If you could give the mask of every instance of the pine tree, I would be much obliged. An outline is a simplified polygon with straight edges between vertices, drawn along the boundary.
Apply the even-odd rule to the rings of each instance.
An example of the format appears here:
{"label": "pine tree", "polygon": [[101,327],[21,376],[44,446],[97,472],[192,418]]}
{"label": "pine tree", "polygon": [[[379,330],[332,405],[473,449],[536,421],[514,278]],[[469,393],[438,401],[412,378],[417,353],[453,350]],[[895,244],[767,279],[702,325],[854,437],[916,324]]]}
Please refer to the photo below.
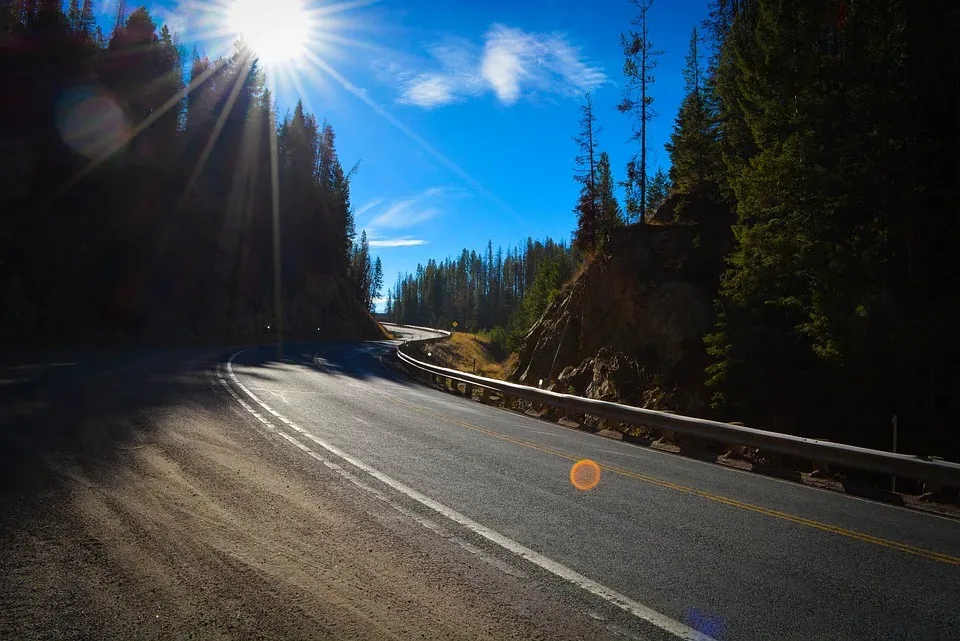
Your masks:
{"label": "pine tree", "polygon": [[21,0],[20,7],[20,22],[24,25],[30,25],[36,18],[38,10],[39,0]]}
{"label": "pine tree", "polygon": [[6,0],[0,3],[0,31],[6,33],[20,26],[20,19],[21,7],[19,2],[10,0]]}
{"label": "pine tree", "polygon": [[666,200],[670,194],[671,186],[667,173],[662,170],[659,166],[654,175],[649,179],[647,191],[647,201],[645,211],[647,220],[651,220],[658,209]]}
{"label": "pine tree", "polygon": [[713,103],[708,96],[710,89],[704,72],[700,50],[700,37],[695,27],[690,38],[690,47],[683,72],[686,89],[669,143],[665,146],[671,158],[670,181],[680,193],[688,194],[698,185],[707,181],[721,181],[720,152],[717,139],[716,116],[712,109]]}
{"label": "pine tree", "polygon": [[81,12],[79,2],[78,0],[70,0],[69,2],[67,14],[67,23],[72,33],[78,33],[81,28]]}
{"label": "pine tree", "polygon": [[210,78],[208,73],[211,68],[211,61],[205,57],[201,57],[196,47],[194,46],[192,56],[189,79],[189,85],[193,88],[187,98],[186,121],[186,130],[192,135],[198,135],[212,116],[216,82],[216,78]]}
{"label": "pine tree", "polygon": [[577,214],[577,228],[574,233],[574,242],[584,252],[593,251],[596,247],[599,235],[600,215],[597,168],[597,143],[596,136],[600,131],[596,124],[591,95],[585,94],[584,104],[580,107],[582,116],[579,122],[580,131],[574,139],[578,146],[579,153],[575,158],[575,166],[574,179],[582,185],[581,192],[575,210]]}
{"label": "pine tree", "polygon": [[[41,251],[7,252],[0,280],[0,290],[19,311],[0,322],[0,342],[57,340],[82,342],[97,333],[120,331],[133,338],[163,324],[172,324],[197,340],[256,340],[268,325],[309,337],[340,311],[368,303],[369,289],[353,301],[343,300],[349,254],[349,175],[342,172],[329,126],[322,135],[316,118],[302,109],[277,126],[272,98],[253,56],[241,46],[225,58],[212,62],[194,55],[190,98],[181,103],[182,67],[177,36],[141,8],[129,14],[105,42],[93,19],[93,1],[63,3],[57,0],[22,0],[13,4],[0,0],[0,31],[16,30],[17,48],[0,48],[0,68],[11,87],[29,85],[32,91],[6,106],[7,128],[16,123],[13,149],[30,148],[31,162],[23,165],[0,148],[4,166],[15,167],[7,200],[14,223],[5,228],[10,243],[34,248],[39,239],[57,256],[56,271],[40,259]],[[98,78],[133,125],[142,125],[130,139],[109,108],[96,137],[108,152],[116,140],[125,144],[108,159],[109,171],[91,170],[104,160],[77,131],[84,102],[62,100],[63,89],[86,77]],[[61,112],[74,129],[58,130],[48,114]],[[281,259],[279,284],[274,287],[273,258]],[[284,238],[282,256],[273,244]],[[273,162],[273,140],[281,162]],[[81,156],[96,158],[94,163],[81,163]],[[275,220],[282,223],[282,234],[272,227]],[[109,49],[103,56],[93,44]]]}
{"label": "pine tree", "polygon": [[354,247],[352,256],[350,272],[357,298],[366,308],[370,308],[372,301],[372,284],[373,270],[371,264],[368,237],[364,229],[359,240]]}
{"label": "pine tree", "polygon": [[[102,73],[109,87],[126,101],[127,112],[136,124],[149,118],[163,106],[168,100],[179,92],[181,87],[179,55],[172,43],[169,31],[160,31],[166,34],[166,42],[157,33],[157,26],[148,10],[142,6],[130,14],[125,25],[115,30],[110,39],[109,49],[114,55],[107,58]],[[153,137],[152,146],[168,142],[175,135],[180,115],[174,110],[164,116],[166,124],[148,130]]]}
{"label": "pine tree", "polygon": [[[156,67],[158,75],[153,89],[164,102],[153,107],[154,112],[170,99],[180,93],[185,88],[181,72],[182,66],[180,46],[175,40],[167,25],[162,25],[157,44],[157,56]],[[174,107],[168,109],[153,126],[154,131],[157,136],[165,140],[166,144],[170,144],[175,140],[185,116],[183,112],[183,101],[179,100]]]}
{"label": "pine tree", "polygon": [[626,182],[628,222],[636,214],[642,223],[643,206],[646,202],[647,174],[647,125],[657,115],[652,106],[654,101],[650,87],[654,81],[653,71],[657,65],[656,57],[663,52],[654,48],[649,36],[648,13],[653,0],[630,0],[639,12],[630,22],[638,29],[620,36],[620,43],[625,56],[623,72],[626,79],[623,97],[617,108],[620,112],[631,116],[633,123],[633,140],[640,142],[640,151],[628,162]]}
{"label": "pine tree", "polygon": [[88,40],[94,37],[96,28],[95,19],[93,11],[93,0],[83,0],[82,8],[80,13],[79,22],[77,29],[84,39]]}
{"label": "pine tree", "polygon": [[334,129],[325,121],[322,126],[317,169],[321,186],[331,198],[328,211],[329,215],[330,235],[334,249],[331,267],[334,271],[344,271],[350,263],[350,250],[355,238],[355,226],[350,199],[350,181],[353,171],[345,173],[336,153]]}
{"label": "pine tree", "polygon": [[942,296],[946,283],[955,289],[959,273],[949,254],[960,240],[960,226],[954,213],[958,196],[960,128],[956,115],[960,99],[960,61],[944,51],[955,51],[955,39],[934,25],[956,24],[958,9],[954,2],[803,3],[756,0],[733,14],[718,67],[718,92],[725,114],[722,129],[737,205],[736,244],[722,282],[718,331],[706,340],[716,362],[709,370],[719,406],[749,421],[778,416],[781,427],[802,432],[809,424],[846,442],[882,447],[889,418],[895,413],[917,427],[910,437],[918,448],[960,448],[960,440],[948,428],[960,413],[949,380],[960,349],[955,330],[943,321],[960,313],[956,295]]}
{"label": "pine tree", "polygon": [[613,178],[608,154],[604,151],[600,154],[597,165],[598,239],[598,247],[602,248],[608,245],[616,228],[624,225],[619,204],[614,193],[615,182]]}
{"label": "pine tree", "polygon": [[376,302],[380,297],[384,278],[381,259],[378,255],[374,264],[372,275],[370,279],[370,290],[369,294],[370,306],[371,311],[375,311]]}
{"label": "pine tree", "polygon": [[726,45],[731,51],[724,64],[735,66],[735,71],[719,70],[721,74],[736,75],[738,81],[725,86],[725,102],[736,102],[758,155],[736,160],[733,181],[738,203],[737,245],[722,283],[719,332],[707,338],[708,349],[717,362],[708,369],[717,404],[732,408],[740,407],[746,394],[761,393],[753,408],[769,402],[769,407],[783,404],[800,382],[788,370],[805,371],[812,365],[810,346],[797,329],[802,325],[822,268],[829,266],[826,253],[821,254],[821,267],[816,264],[818,224],[814,217],[822,202],[809,188],[817,189],[819,183],[802,156],[811,147],[815,112],[808,111],[811,90],[800,69],[815,69],[815,50],[798,44],[813,39],[816,26],[808,7],[799,16],[791,12],[796,8],[758,0],[759,11],[736,15]]}

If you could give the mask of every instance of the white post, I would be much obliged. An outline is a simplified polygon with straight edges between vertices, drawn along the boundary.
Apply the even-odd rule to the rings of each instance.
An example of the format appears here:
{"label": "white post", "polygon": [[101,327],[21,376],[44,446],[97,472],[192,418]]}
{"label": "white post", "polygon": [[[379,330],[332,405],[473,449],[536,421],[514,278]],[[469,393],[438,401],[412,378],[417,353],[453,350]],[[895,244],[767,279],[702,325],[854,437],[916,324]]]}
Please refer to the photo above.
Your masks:
{"label": "white post", "polygon": [[[895,453],[897,452],[897,442],[898,418],[896,414],[892,417],[892,452]],[[896,493],[896,476],[892,476],[891,491]]]}

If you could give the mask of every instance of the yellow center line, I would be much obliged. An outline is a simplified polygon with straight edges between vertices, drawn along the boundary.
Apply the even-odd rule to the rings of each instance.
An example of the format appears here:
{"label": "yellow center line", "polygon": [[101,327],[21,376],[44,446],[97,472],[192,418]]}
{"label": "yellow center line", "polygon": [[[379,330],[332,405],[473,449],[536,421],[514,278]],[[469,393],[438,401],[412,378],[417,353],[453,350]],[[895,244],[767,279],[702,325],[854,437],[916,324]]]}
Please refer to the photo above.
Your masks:
{"label": "yellow center line", "polygon": [[[661,487],[697,496],[729,506],[765,515],[812,528],[914,555],[931,560],[954,565],[960,565],[960,558],[851,530],[741,501],[706,491],[674,483],[644,474],[605,464],[599,462],[601,469],[623,476]],[[518,445],[575,462],[581,458],[553,448],[510,436],[478,426],[392,398],[393,402],[429,416]]]}

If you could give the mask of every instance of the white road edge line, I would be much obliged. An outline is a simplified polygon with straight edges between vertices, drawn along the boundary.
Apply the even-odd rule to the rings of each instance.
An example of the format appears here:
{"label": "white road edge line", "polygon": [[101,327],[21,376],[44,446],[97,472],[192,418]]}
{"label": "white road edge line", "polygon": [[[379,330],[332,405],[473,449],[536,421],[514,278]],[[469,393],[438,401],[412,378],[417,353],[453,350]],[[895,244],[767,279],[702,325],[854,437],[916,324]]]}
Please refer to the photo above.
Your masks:
{"label": "white road edge line", "polygon": [[[627,612],[685,641],[714,641],[712,638],[682,623],[637,602],[497,532],[428,497],[383,473],[301,428],[266,404],[243,385],[233,371],[233,360],[247,349],[236,352],[226,362],[226,371],[231,381],[256,403],[286,426],[332,454],[364,472],[388,486],[508,551],[573,584]],[[233,397],[249,412],[262,422],[268,422],[253,408],[232,392]],[[302,444],[294,443],[300,449],[306,448]],[[329,462],[322,461],[330,467]]]}
{"label": "white road edge line", "polygon": [[367,492],[405,516],[418,523],[438,536],[456,544],[471,554],[507,574],[521,578],[528,578],[524,572],[484,552],[475,546],[454,535],[437,523],[405,508],[375,488],[366,483],[337,464],[325,458],[288,434],[280,431],[266,418],[237,395],[223,376],[218,365],[217,372],[218,380],[235,400],[263,424],[267,432],[279,436],[314,459],[349,481],[360,489]]}

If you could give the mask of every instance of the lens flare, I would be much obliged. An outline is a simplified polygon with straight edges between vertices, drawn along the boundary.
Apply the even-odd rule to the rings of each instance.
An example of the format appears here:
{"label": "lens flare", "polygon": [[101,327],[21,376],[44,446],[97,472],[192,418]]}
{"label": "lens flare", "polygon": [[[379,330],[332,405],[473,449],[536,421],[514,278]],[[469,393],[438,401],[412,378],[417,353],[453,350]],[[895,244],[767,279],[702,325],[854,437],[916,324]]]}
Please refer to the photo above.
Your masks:
{"label": "lens flare", "polygon": [[575,463],[570,470],[570,481],[575,488],[582,491],[588,491],[593,489],[599,484],[601,476],[601,467],[595,462],[588,459],[583,459]]}
{"label": "lens flare", "polygon": [[96,158],[113,148],[123,145],[130,137],[130,125],[125,113],[115,100],[104,91],[94,88],[84,88],[66,93],[58,103],[56,118],[57,126],[64,143],[76,152],[91,159]]}

